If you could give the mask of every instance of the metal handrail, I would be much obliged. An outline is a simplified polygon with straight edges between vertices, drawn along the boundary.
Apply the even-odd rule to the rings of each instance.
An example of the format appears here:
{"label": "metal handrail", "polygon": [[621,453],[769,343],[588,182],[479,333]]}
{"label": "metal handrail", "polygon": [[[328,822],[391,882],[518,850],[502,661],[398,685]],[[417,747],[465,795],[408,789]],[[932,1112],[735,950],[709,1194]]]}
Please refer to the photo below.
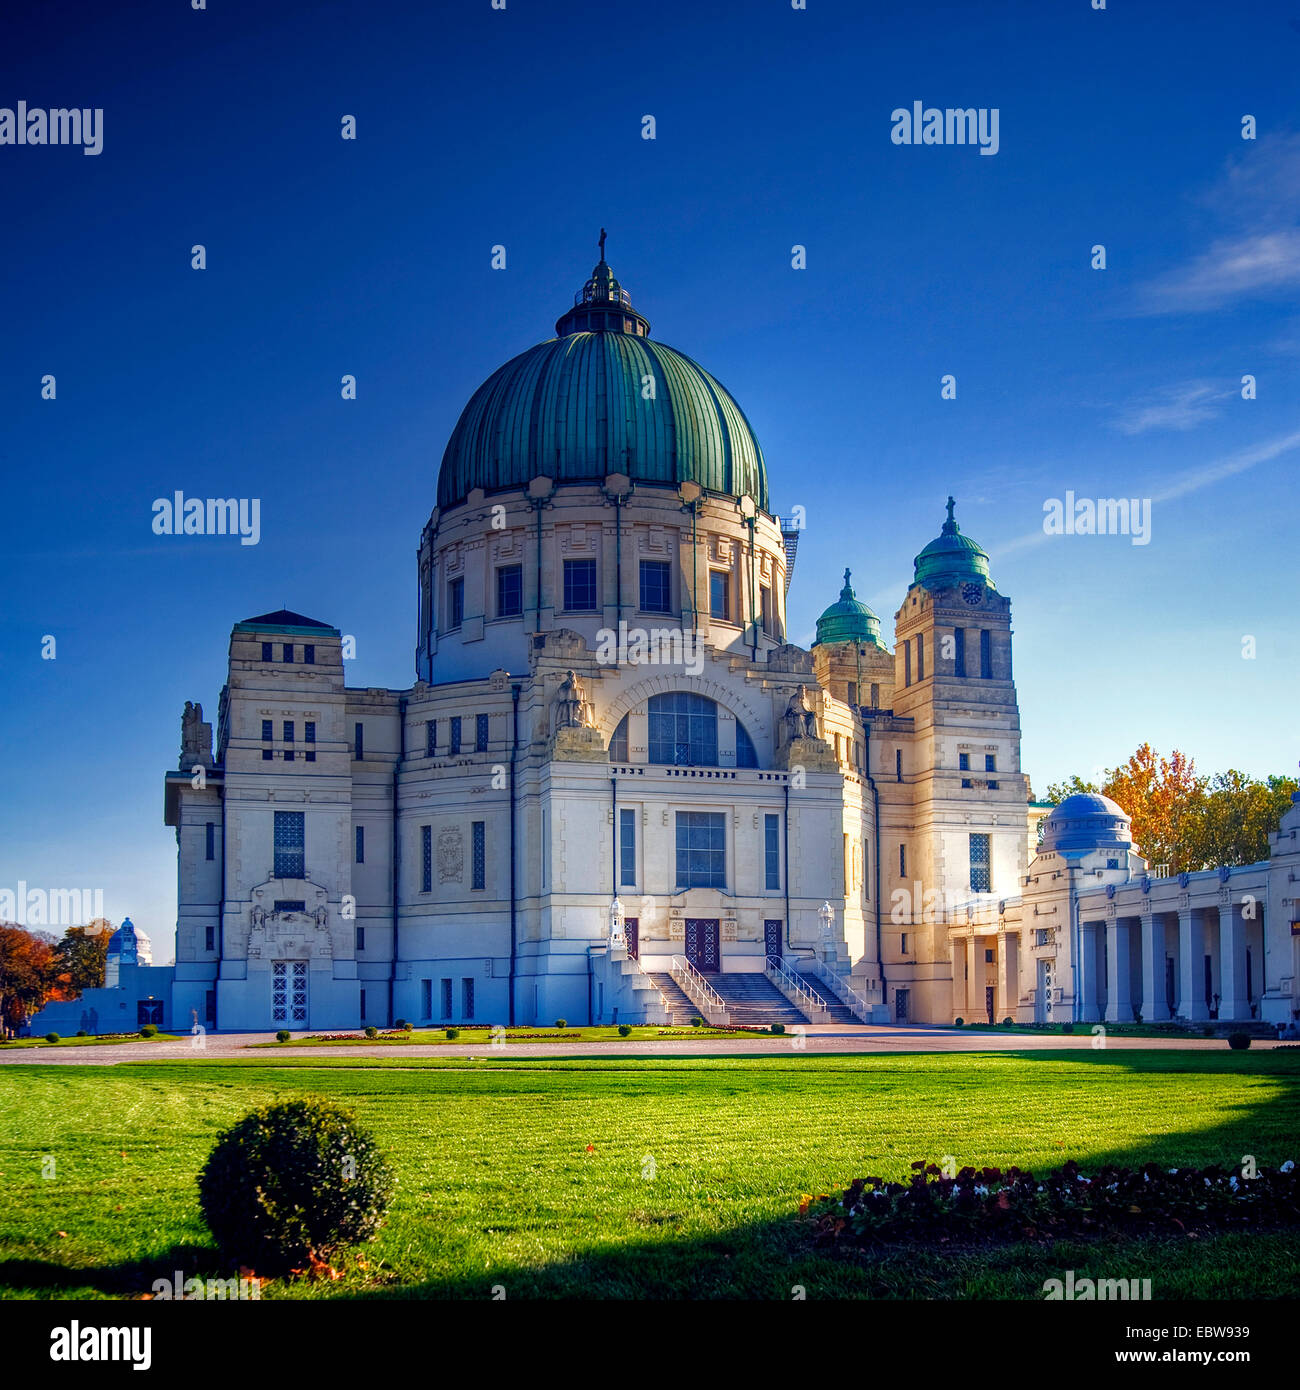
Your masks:
{"label": "metal handrail", "polygon": [[825,1012],[828,1007],[826,1001],[812,989],[786,969],[780,959],[769,955],[766,959],[766,967],[765,972],[770,979],[775,976],[774,983],[788,996],[792,993],[802,1001],[806,1001],[808,1007],[815,1011]]}
{"label": "metal handrail", "polygon": [[844,981],[835,976],[828,968],[819,963],[816,968],[818,976],[862,1022],[870,1022],[873,1007],[863,996]]}
{"label": "metal handrail", "polygon": [[[726,1010],[725,1001],[708,983],[702,974],[684,956],[673,956],[670,971],[673,978],[690,998],[701,1006],[721,1010]],[[697,999],[697,994],[703,997]]]}
{"label": "metal handrail", "polygon": [[638,958],[627,953],[626,957],[643,977],[648,980],[658,995],[661,1005],[667,1013],[671,1014],[671,1009],[667,998],[654,982],[649,972],[644,969]]}

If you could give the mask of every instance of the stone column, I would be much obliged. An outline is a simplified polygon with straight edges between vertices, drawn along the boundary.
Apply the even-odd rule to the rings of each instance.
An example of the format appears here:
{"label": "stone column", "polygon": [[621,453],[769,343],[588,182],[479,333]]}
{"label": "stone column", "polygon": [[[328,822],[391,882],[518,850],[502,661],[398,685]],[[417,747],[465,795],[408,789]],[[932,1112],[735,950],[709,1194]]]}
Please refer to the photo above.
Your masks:
{"label": "stone column", "polygon": [[1219,908],[1219,931],[1221,995],[1218,1020],[1249,1021],[1251,1016],[1247,994],[1247,934],[1240,904],[1225,904]]}
{"label": "stone column", "polygon": [[971,941],[971,956],[965,1017],[967,1022],[978,1021],[987,1021],[987,1010],[985,1002],[986,966],[984,955],[985,947],[983,938],[972,934]]}
{"label": "stone column", "polygon": [[1099,993],[1101,942],[1100,932],[1104,929],[1104,922],[1079,922],[1080,958],[1077,964],[1077,992],[1080,1002],[1080,1018],[1084,1021],[1095,1021],[1101,1018],[1102,1011]]}
{"label": "stone column", "polygon": [[954,1018],[965,1015],[966,974],[968,962],[969,942],[968,938],[950,935],[950,948],[952,964],[952,1009]]}
{"label": "stone column", "polygon": [[1131,987],[1130,923],[1128,918],[1117,918],[1114,922],[1107,924],[1108,939],[1107,962],[1107,996],[1105,1019],[1110,1022],[1132,1022]]}
{"label": "stone column", "polygon": [[999,936],[999,998],[997,1021],[1008,1016],[1017,1022],[1020,993],[1020,932],[1008,931]]}
{"label": "stone column", "polygon": [[1201,909],[1186,908],[1179,910],[1180,957],[1180,1014],[1186,1021],[1206,1021],[1210,1015],[1204,997],[1204,925]]}
{"label": "stone column", "polygon": [[1166,997],[1165,919],[1162,914],[1146,913],[1140,919],[1142,962],[1142,1018],[1145,1023],[1165,1022],[1169,1016],[1169,1002]]}

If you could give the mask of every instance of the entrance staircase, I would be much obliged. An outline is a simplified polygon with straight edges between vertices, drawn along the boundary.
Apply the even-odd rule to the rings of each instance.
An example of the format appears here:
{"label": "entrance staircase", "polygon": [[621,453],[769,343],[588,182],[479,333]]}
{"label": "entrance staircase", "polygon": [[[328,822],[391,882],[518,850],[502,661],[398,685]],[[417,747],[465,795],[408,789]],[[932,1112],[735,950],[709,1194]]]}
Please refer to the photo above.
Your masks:
{"label": "entrance staircase", "polygon": [[861,1021],[846,1004],[842,1003],[825,982],[817,976],[809,973],[795,972],[796,978],[815,994],[825,1001],[827,1016],[826,1022],[858,1025]]}
{"label": "entrance staircase", "polygon": [[692,1018],[700,1016],[701,1012],[699,1008],[685,993],[669,972],[647,972],[649,978],[660,991],[668,1007],[670,1024],[674,1026],[690,1026]]}
{"label": "entrance staircase", "polygon": [[808,1023],[808,1019],[760,972],[733,973],[717,973],[707,977],[709,982],[725,1002],[732,1024],[765,1027],[778,1022],[788,1026]]}

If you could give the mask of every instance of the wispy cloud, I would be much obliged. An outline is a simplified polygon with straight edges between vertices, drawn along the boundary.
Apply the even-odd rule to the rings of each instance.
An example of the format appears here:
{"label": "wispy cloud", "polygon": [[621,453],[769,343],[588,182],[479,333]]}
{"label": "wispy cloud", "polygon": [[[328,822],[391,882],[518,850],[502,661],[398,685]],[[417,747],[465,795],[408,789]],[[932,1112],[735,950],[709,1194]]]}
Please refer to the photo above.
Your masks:
{"label": "wispy cloud", "polygon": [[1197,200],[1220,225],[1206,250],[1148,282],[1139,290],[1138,313],[1150,314],[1201,312],[1218,308],[1238,299],[1272,296],[1300,287],[1300,133],[1264,137],[1230,160],[1220,176]]}
{"label": "wispy cloud", "polygon": [[1225,388],[1203,380],[1177,384],[1134,401],[1123,407],[1113,426],[1127,435],[1137,435],[1153,430],[1188,430],[1205,421],[1217,417],[1221,412],[1221,403],[1235,395],[1235,388]]}
{"label": "wispy cloud", "polygon": [[[1129,490],[1133,496],[1149,496],[1153,504],[1174,500],[1203,489],[1284,455],[1300,450],[1300,430],[1239,451],[1184,473],[1168,482],[1160,489],[1147,493],[1139,486]],[[1046,534],[1040,526],[990,550],[990,556],[994,559],[1056,539]]]}

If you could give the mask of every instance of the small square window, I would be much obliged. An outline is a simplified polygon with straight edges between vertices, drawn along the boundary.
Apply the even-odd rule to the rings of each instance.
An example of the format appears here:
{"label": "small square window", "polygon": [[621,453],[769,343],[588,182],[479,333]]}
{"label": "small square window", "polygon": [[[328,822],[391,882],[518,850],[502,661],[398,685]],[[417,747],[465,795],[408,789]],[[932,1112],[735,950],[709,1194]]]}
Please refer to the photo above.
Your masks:
{"label": "small square window", "polygon": [[262,761],[269,761],[273,760],[274,754],[272,749],[266,748],[262,750]]}

